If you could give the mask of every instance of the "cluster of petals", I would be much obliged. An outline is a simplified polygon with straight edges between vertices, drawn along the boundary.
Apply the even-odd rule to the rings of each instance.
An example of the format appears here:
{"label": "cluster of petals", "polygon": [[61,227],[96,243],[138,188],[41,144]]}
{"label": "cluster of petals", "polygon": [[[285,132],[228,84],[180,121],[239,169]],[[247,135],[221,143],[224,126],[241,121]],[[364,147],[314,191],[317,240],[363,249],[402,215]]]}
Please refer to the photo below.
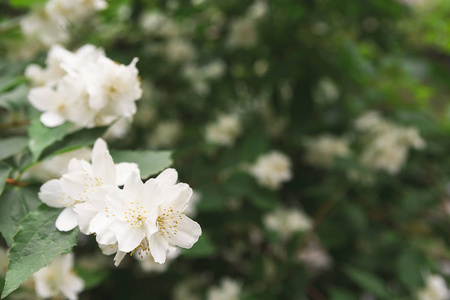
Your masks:
{"label": "cluster of petals", "polygon": [[250,167],[250,172],[257,180],[259,184],[268,188],[274,190],[281,188],[282,183],[289,181],[292,177],[291,164],[290,158],[283,153],[276,151],[272,151],[272,152],[259,156],[255,164]]}
{"label": "cluster of petals", "polygon": [[50,0],[43,6],[37,7],[29,14],[21,20],[21,27],[22,31],[26,37],[47,47],[59,43],[67,42],[69,38],[68,30],[69,24],[79,23],[88,17],[92,15],[97,11],[105,9],[108,3],[104,0]]}
{"label": "cluster of petals", "polygon": [[150,254],[156,263],[164,263],[169,252],[175,251],[177,246],[189,249],[196,243],[202,232],[199,224],[187,217],[184,212],[193,193],[191,188],[185,183],[177,183],[177,172],[173,169],[166,169],[158,177],[142,182],[138,166],[132,163],[124,163],[114,164],[106,144],[102,139],[97,139],[92,152],[92,163],[78,159],[72,159],[69,163],[68,172],[59,179],[54,179],[47,182],[42,186],[39,194],[40,200],[52,207],[63,207],[64,209],[56,220],[56,227],[62,231],[68,231],[78,226],[85,235],[95,233],[97,241],[105,254],[111,254],[116,253],[114,264],[118,265],[126,253],[137,251],[142,258]]}
{"label": "cluster of petals", "polygon": [[75,52],[71,52],[56,44],[50,49],[46,62],[48,67],[42,68],[36,65],[31,65],[27,67],[25,74],[35,86],[30,91],[28,98],[31,104],[37,109],[43,112],[40,119],[43,124],[48,127],[56,127],[67,121],[74,123],[78,127],[91,127],[108,125],[121,117],[130,118],[136,113],[136,101],[143,95],[136,65],[137,57],[128,66],[119,64],[105,56],[103,50],[91,45],[85,45]]}

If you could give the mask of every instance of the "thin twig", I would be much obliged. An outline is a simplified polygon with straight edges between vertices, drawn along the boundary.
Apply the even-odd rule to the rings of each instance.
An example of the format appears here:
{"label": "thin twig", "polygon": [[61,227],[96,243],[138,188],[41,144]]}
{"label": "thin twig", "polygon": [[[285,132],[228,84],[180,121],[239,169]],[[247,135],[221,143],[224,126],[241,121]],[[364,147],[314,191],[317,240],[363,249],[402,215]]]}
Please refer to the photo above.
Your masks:
{"label": "thin twig", "polygon": [[21,120],[19,121],[15,121],[8,123],[0,124],[0,130],[4,129],[8,129],[16,127],[25,126],[23,125],[28,125],[32,122],[29,120]]}
{"label": "thin twig", "polygon": [[14,179],[10,178],[7,178],[6,181],[6,183],[14,186],[26,186],[29,184],[27,183],[22,181],[18,181]]}

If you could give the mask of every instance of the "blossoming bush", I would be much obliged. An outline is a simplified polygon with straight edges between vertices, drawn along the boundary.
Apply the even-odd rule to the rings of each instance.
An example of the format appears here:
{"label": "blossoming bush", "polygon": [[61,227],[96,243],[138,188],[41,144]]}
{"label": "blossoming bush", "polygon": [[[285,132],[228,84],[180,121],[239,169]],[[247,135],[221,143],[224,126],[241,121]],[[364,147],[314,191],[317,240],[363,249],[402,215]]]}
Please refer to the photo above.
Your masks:
{"label": "blossoming bush", "polygon": [[448,87],[446,13],[450,11],[447,1],[334,1],[262,0],[193,1],[14,0],[0,3],[0,290],[6,299],[214,299],[311,299],[315,300],[396,299],[442,300],[450,298],[447,282],[450,278],[449,224],[450,204],[449,176],[450,160]]}

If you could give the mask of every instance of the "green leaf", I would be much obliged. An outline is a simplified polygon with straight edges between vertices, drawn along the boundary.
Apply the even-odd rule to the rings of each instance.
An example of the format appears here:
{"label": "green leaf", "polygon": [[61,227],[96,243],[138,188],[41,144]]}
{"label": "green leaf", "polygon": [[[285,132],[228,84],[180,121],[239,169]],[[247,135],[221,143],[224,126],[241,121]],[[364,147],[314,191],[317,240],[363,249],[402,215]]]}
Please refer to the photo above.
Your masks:
{"label": "green leaf", "polygon": [[11,247],[13,243],[13,236],[17,231],[19,227],[19,223],[21,219],[25,216],[27,212],[27,208],[23,204],[19,186],[12,188],[5,189],[4,193],[0,197],[0,231],[6,242],[9,247]]}
{"label": "green leaf", "polygon": [[104,134],[108,127],[97,127],[95,128],[87,129],[83,129],[70,134],[66,136],[60,141],[47,148],[41,155],[41,159],[49,156],[58,154],[70,151],[81,147],[93,145],[96,140]]}
{"label": "green leaf", "polygon": [[8,138],[0,139],[0,160],[2,160],[20,152],[24,149],[26,148],[28,140],[26,137],[12,137]]}
{"label": "green leaf", "polygon": [[29,128],[29,135],[30,139],[29,143],[29,147],[31,151],[33,159],[33,163],[37,161],[44,150],[56,142],[60,141],[69,133],[70,127],[70,123],[65,123],[62,125],[57,127],[51,128],[44,126],[39,119],[34,119],[31,124]]}
{"label": "green leaf", "polygon": [[75,270],[78,276],[79,276],[83,279],[84,285],[84,289],[86,290],[94,287],[99,285],[100,284],[107,278],[108,274],[109,273],[105,270],[93,270],[79,266],[75,266]]}
{"label": "green leaf", "polygon": [[29,89],[26,85],[20,85],[20,86],[12,90],[0,95],[0,107],[2,107],[9,110],[17,110],[21,107],[26,103],[27,96]]}
{"label": "green leaf", "polygon": [[184,250],[183,252],[183,256],[194,258],[205,257],[214,254],[216,249],[212,243],[207,235],[203,233],[200,237],[196,244],[190,249]]}
{"label": "green leaf", "polygon": [[358,269],[350,267],[347,267],[344,271],[349,278],[359,286],[362,290],[368,292],[372,292],[376,296],[383,298],[387,298],[388,294],[384,284],[379,278],[372,274],[368,272]]}
{"label": "green leaf", "polygon": [[359,298],[347,290],[346,290],[339,288],[332,288],[330,292],[331,296],[331,300],[356,300]]}
{"label": "green leaf", "polygon": [[4,163],[0,162],[0,196],[3,192],[6,181],[10,174],[12,169],[11,167]]}
{"label": "green leaf", "polygon": [[168,167],[172,164],[172,151],[151,151],[147,150],[141,151],[127,151],[111,150],[110,152],[113,158],[115,163],[126,162],[132,162],[138,164],[140,169],[142,178],[146,178],[150,176],[158,173]]}
{"label": "green leaf", "polygon": [[44,3],[48,0],[10,0],[10,5],[15,7],[22,8],[26,8],[31,7],[35,5]]}
{"label": "green leaf", "polygon": [[2,299],[18,288],[22,282],[26,281],[32,274],[44,267],[54,258],[60,254],[69,253],[77,242],[77,229],[67,232],[61,232],[56,229],[55,222],[61,210],[52,208],[42,204],[36,211],[29,214],[20,222],[20,227],[17,233],[14,237],[14,243],[9,254],[9,265],[4,289],[2,293]]}
{"label": "green leaf", "polygon": [[414,250],[406,249],[403,253],[399,258],[397,262],[397,273],[399,278],[404,284],[412,289],[417,289],[418,287],[423,285],[422,270],[427,269],[426,262],[421,254]]}

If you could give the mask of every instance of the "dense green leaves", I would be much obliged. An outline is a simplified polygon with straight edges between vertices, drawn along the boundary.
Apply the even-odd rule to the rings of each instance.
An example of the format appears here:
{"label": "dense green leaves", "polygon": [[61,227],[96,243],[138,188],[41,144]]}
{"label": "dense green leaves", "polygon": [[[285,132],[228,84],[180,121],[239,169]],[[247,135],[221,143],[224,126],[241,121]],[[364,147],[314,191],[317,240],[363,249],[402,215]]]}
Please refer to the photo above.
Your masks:
{"label": "dense green leaves", "polygon": [[60,141],[69,133],[70,127],[70,123],[65,123],[62,125],[57,127],[51,128],[44,126],[39,119],[34,119],[31,124],[29,130],[29,136],[30,138],[29,143],[29,147],[33,158],[33,162],[37,161],[44,150],[56,142]]}
{"label": "dense green leaves", "polygon": [[9,254],[9,266],[4,289],[2,293],[2,298],[7,296],[16,289],[35,272],[47,265],[55,257],[60,254],[70,252],[72,248],[77,242],[77,229],[67,232],[61,232],[56,229],[55,222],[60,212],[59,209],[50,208],[45,205],[41,205],[36,211],[29,214],[21,221],[20,228],[14,238],[14,242]]}
{"label": "dense green leaves", "polygon": [[202,234],[199,239],[197,243],[190,249],[185,251],[183,251],[183,256],[196,258],[208,256],[214,253],[216,249],[206,234]]}
{"label": "dense green leaves", "polygon": [[152,175],[156,174],[169,167],[172,163],[172,158],[171,160],[172,152],[170,151],[151,151],[147,150],[137,151],[127,151],[111,150],[110,152],[113,158],[115,163],[126,162],[133,162],[139,165],[142,178],[146,178]]}
{"label": "dense green leaves", "polygon": [[46,2],[46,0],[9,0],[10,4],[13,6],[21,8],[26,8],[30,7],[34,5],[41,4]]}
{"label": "dense green leaves", "polygon": [[388,298],[388,294],[385,286],[383,282],[375,275],[360,269],[353,268],[347,267],[344,271],[348,277],[364,291],[373,293],[376,296],[382,298]]}
{"label": "dense green leaves", "polygon": [[28,139],[25,137],[10,137],[8,138],[0,139],[0,160],[2,160],[18,153],[25,149],[27,145]]}
{"label": "dense green leaves", "polygon": [[17,231],[19,227],[19,223],[22,218],[28,213],[27,208],[24,204],[21,193],[19,187],[12,188],[6,189],[0,197],[0,232],[10,247],[13,243],[13,236]]}

